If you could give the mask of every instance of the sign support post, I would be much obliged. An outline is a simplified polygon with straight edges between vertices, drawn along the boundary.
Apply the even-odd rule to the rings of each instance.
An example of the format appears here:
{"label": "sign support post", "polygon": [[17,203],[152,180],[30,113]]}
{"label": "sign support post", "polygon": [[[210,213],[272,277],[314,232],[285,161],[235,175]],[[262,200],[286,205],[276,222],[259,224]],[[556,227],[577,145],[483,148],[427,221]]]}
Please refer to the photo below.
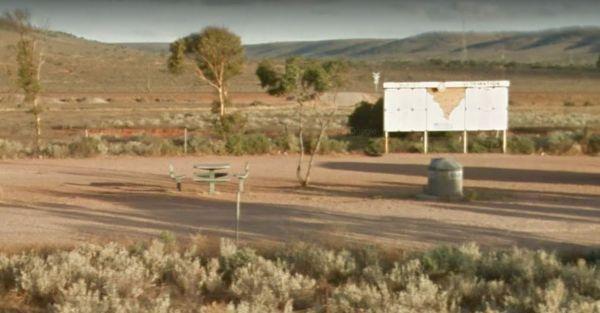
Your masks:
{"label": "sign support post", "polygon": [[427,154],[428,152],[428,132],[426,129],[424,132],[424,154]]}
{"label": "sign support post", "polygon": [[507,148],[507,131],[505,130],[503,130],[503,137],[502,150],[503,154],[506,154]]}
{"label": "sign support post", "polygon": [[466,154],[468,153],[468,137],[467,132],[465,129],[463,132],[463,153]]}
{"label": "sign support post", "polygon": [[384,150],[385,154],[388,154],[389,150],[389,134],[388,132],[384,132]]}

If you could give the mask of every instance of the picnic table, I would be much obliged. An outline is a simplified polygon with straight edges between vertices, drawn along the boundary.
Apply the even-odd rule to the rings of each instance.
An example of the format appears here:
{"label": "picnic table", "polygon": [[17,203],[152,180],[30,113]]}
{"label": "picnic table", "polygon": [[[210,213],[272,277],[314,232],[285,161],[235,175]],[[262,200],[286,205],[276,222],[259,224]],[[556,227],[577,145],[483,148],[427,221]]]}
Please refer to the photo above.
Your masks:
{"label": "picnic table", "polygon": [[227,176],[227,172],[217,172],[219,171],[228,170],[231,166],[227,163],[216,163],[212,164],[197,164],[193,166],[196,169],[204,171],[196,174],[195,172],[193,180],[199,182],[209,182],[209,194],[215,194],[216,190],[215,186],[217,182],[226,182],[231,179]]}

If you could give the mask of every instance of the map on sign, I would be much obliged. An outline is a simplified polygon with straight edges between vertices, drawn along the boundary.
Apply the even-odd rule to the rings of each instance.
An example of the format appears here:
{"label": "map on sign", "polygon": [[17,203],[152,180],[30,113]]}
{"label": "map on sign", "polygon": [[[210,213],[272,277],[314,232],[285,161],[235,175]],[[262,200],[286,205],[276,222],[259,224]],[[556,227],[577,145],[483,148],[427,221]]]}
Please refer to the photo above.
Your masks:
{"label": "map on sign", "polygon": [[466,92],[466,88],[452,88],[441,90],[437,88],[427,88],[427,92],[433,97],[434,101],[433,103],[437,104],[441,109],[446,120],[450,120],[450,115],[461,103],[465,98]]}

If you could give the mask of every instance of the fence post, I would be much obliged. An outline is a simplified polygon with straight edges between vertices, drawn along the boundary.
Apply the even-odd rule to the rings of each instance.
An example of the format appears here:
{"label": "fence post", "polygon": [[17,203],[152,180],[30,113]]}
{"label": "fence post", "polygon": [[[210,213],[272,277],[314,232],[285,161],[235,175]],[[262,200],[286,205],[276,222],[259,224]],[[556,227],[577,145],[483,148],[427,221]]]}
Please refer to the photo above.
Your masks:
{"label": "fence post", "polygon": [[188,138],[188,132],[187,128],[188,127],[184,128],[184,154],[187,154]]}

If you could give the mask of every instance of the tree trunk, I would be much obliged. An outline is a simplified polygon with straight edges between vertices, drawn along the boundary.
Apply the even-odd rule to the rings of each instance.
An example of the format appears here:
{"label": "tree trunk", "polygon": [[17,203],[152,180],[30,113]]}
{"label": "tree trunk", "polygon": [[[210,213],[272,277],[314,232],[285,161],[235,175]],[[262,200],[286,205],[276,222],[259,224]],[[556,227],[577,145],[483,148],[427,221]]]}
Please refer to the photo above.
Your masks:
{"label": "tree trunk", "polygon": [[[320,148],[321,143],[325,136],[326,132],[334,117],[337,110],[337,92],[333,99],[334,107],[331,113],[323,120],[321,120],[321,127],[317,141],[314,148],[312,149],[308,163],[306,172],[303,178],[299,179],[303,188],[309,186],[310,180],[310,176],[316,154],[317,154]],[[303,151],[301,155],[301,160],[302,160],[303,156]],[[298,174],[300,172],[300,165],[299,166]],[[301,165],[302,161],[298,163]]]}
{"label": "tree trunk", "polygon": [[323,138],[325,133],[326,127],[322,126],[320,133],[314,148],[311,152],[311,153],[307,167],[307,170],[304,179],[303,187],[307,187],[309,184],[311,171],[313,164],[315,156],[318,152]]}
{"label": "tree trunk", "polygon": [[223,87],[219,87],[218,89],[219,97],[219,113],[221,118],[223,118],[224,114],[225,97],[225,93]]}
{"label": "tree trunk", "polygon": [[304,153],[303,130],[303,105],[300,101],[299,104],[299,109],[298,113],[299,121],[299,132],[298,130],[299,146],[300,154],[297,167],[296,175],[299,182],[302,187],[306,187],[307,185],[306,181],[303,176],[302,173],[302,168],[304,160]]}
{"label": "tree trunk", "polygon": [[[36,113],[34,114],[35,122],[35,129],[36,133],[35,137],[36,155],[41,158],[41,145],[42,147],[41,139],[42,133],[41,118],[40,113]],[[37,111],[37,103],[35,107]]]}

